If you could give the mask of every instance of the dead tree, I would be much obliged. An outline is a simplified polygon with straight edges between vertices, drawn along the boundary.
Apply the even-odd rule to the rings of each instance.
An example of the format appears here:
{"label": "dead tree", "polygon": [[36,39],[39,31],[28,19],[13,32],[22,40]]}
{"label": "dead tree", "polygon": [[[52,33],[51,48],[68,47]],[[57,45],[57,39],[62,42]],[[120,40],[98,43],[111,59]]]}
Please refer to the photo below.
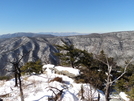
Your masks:
{"label": "dead tree", "polygon": [[13,71],[15,79],[15,86],[18,86],[18,82],[19,82],[19,86],[20,92],[21,101],[24,101],[24,96],[22,87],[21,76],[20,63],[21,61],[30,51],[28,53],[20,57],[22,58],[18,59],[14,59],[14,61],[13,62],[9,62],[13,65]]}
{"label": "dead tree", "polygon": [[117,78],[113,80],[111,79],[112,73],[113,68],[116,66],[114,62],[113,61],[109,61],[108,57],[105,55],[104,54],[105,61],[100,59],[99,60],[99,56],[98,58],[96,54],[95,58],[99,61],[106,65],[107,66],[107,70],[106,75],[107,76],[105,82],[106,80],[106,84],[104,85],[106,85],[105,90],[105,100],[108,101],[110,100],[110,89],[113,84],[114,83],[120,79],[126,72],[128,66],[132,61],[134,58],[134,57],[132,58],[124,68],[123,74],[122,72],[118,77],[115,77]]}
{"label": "dead tree", "polygon": [[24,97],[23,92],[21,80],[21,71],[19,66],[20,62],[23,57],[22,55],[22,58],[13,62],[9,62],[12,63],[13,67],[14,67],[14,71],[15,81],[15,86],[18,86],[18,82],[19,80],[19,85],[20,91],[21,101],[24,101]]}
{"label": "dead tree", "polygon": [[[64,92],[62,91],[68,88],[64,88],[61,90],[55,87],[50,87],[52,86],[48,87],[51,88],[48,90],[52,91],[55,96],[56,97],[48,98],[55,101],[61,101],[62,97],[62,95]],[[56,92],[52,89],[54,89],[58,91],[58,93],[54,93]],[[49,101],[49,100],[48,99],[48,101]]]}
{"label": "dead tree", "polygon": [[15,87],[19,86],[18,85],[18,80],[19,76],[18,78],[19,70],[18,72],[19,64],[19,60],[18,62],[15,58],[13,62],[9,62],[13,65],[13,71],[12,72],[14,73],[15,81]]}

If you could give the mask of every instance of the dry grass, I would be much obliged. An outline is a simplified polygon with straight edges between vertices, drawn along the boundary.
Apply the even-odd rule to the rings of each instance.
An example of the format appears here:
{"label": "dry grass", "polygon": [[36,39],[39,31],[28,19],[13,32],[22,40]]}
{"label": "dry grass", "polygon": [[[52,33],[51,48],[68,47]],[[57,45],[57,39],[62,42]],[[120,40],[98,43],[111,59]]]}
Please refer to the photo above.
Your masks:
{"label": "dry grass", "polygon": [[56,77],[54,78],[48,82],[52,82],[56,81],[62,83],[63,81],[64,80],[60,77]]}

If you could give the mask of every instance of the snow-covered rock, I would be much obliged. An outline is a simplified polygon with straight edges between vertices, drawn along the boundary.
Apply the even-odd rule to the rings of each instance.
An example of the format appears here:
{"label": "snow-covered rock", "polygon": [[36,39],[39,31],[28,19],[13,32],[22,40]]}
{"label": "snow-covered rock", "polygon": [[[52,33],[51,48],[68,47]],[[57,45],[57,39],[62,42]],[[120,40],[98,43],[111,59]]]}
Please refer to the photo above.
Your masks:
{"label": "snow-covered rock", "polygon": [[54,70],[55,65],[51,64],[45,64],[47,65],[43,65],[42,69],[43,67],[43,71],[46,71],[48,75],[49,74],[53,73],[53,68]]}
{"label": "snow-covered rock", "polygon": [[70,67],[57,66],[55,66],[56,69],[60,71],[67,71],[75,75],[75,76],[79,75],[80,71],[77,69]]}
{"label": "snow-covered rock", "polygon": [[65,72],[66,71],[76,76],[78,76],[80,73],[80,71],[81,70],[70,67],[56,66],[52,64],[49,64],[45,65],[42,67],[44,72],[45,71],[48,73],[54,73],[54,71],[58,70],[60,72]]}

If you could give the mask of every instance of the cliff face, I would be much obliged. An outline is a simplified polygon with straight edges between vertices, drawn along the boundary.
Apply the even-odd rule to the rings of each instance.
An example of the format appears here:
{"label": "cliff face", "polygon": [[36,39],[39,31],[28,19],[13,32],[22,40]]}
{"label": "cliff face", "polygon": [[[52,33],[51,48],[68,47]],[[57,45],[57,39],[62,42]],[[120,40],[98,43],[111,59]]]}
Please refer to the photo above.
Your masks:
{"label": "cliff face", "polygon": [[120,65],[124,64],[124,62],[134,56],[134,32],[130,31],[132,32],[117,32],[101,34],[93,34],[77,36],[59,37],[49,37],[51,38],[39,36],[33,37],[23,37],[4,39],[0,39],[0,75],[4,75],[8,73],[8,72],[3,69],[7,68],[11,68],[11,65],[9,61],[14,61],[14,59],[18,59],[23,55],[29,52],[30,50],[30,53],[23,58],[21,62],[23,64],[29,61],[34,61],[41,58],[42,62],[46,62],[48,59],[52,62],[51,63],[57,64],[57,57],[55,56],[54,55],[55,52],[59,52],[58,51],[54,45],[55,44],[57,44],[62,45],[61,38],[69,42],[73,43],[76,48],[88,50],[86,51],[91,52],[97,54],[102,50],[109,56],[114,57],[115,59],[118,63]]}

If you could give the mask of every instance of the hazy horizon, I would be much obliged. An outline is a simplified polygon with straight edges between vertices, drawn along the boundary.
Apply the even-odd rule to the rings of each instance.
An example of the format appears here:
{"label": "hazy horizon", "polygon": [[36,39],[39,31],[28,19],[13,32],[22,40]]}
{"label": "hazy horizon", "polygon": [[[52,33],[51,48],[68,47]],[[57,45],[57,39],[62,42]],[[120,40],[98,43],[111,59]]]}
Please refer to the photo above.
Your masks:
{"label": "hazy horizon", "polygon": [[[94,34],[102,34],[109,33],[114,33],[112,32],[97,33],[86,33],[72,32],[35,32],[37,33],[33,32],[16,32],[14,33],[0,34],[0,36],[3,35],[9,35],[22,33],[26,33],[39,34],[48,34],[58,36],[63,36],[76,35],[81,35]],[[132,30],[130,31],[114,31],[117,32],[129,32],[134,31]]]}

